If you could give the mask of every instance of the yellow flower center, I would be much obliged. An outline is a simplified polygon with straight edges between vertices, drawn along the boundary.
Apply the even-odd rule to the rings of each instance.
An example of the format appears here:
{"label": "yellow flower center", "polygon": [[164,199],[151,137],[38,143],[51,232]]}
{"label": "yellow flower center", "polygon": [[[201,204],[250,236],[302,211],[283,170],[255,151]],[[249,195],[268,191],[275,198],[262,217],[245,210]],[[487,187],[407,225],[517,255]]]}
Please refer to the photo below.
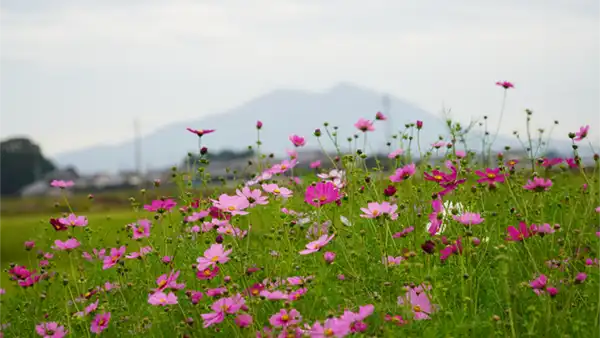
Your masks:
{"label": "yellow flower center", "polygon": [[319,198],[319,201],[322,202],[326,201],[327,200],[327,196],[323,195],[322,194]]}
{"label": "yellow flower center", "polygon": [[287,166],[285,165],[281,165],[281,169],[284,170],[288,169],[287,168]]}
{"label": "yellow flower center", "polygon": [[217,262],[219,260],[219,256],[215,256],[210,260],[213,262]]}
{"label": "yellow flower center", "polygon": [[161,298],[160,297],[159,302],[163,304],[166,303],[166,299],[165,298]]}
{"label": "yellow flower center", "polygon": [[228,228],[227,230],[226,228],[226,233],[228,234],[232,234],[232,230]]}
{"label": "yellow flower center", "polygon": [[288,321],[289,319],[289,315],[285,314],[281,316],[281,320],[284,321]]}
{"label": "yellow flower center", "polygon": [[373,216],[378,216],[379,214],[379,210],[373,210],[372,212]]}
{"label": "yellow flower center", "polygon": [[211,270],[207,269],[205,269],[203,273],[205,276],[210,276],[211,274]]}
{"label": "yellow flower center", "polygon": [[276,194],[280,193],[280,189],[274,189],[274,193],[278,193]]}
{"label": "yellow flower center", "polygon": [[224,313],[225,312],[228,310],[229,306],[225,304],[223,305],[221,305],[221,309]]}
{"label": "yellow flower center", "polygon": [[420,306],[416,305],[413,307],[414,312],[421,312],[422,310]]}
{"label": "yellow flower center", "polygon": [[332,336],[334,335],[334,331],[330,328],[328,328],[324,330],[325,337],[326,336]]}
{"label": "yellow flower center", "polygon": [[258,295],[259,294],[259,290],[258,289],[254,289],[250,292],[254,295]]}
{"label": "yellow flower center", "polygon": [[436,180],[440,181],[444,178],[440,175],[435,175],[434,178]]}
{"label": "yellow flower center", "polygon": [[234,211],[236,209],[235,206],[229,206],[227,209],[230,211]]}
{"label": "yellow flower center", "polygon": [[159,287],[163,287],[164,286],[167,284],[166,280],[162,280],[158,283]]}
{"label": "yellow flower center", "polygon": [[138,227],[137,230],[137,232],[141,234],[142,233],[144,233],[144,229],[142,227]]}
{"label": "yellow flower center", "polygon": [[487,177],[491,179],[492,179],[496,178],[496,174],[490,173],[486,175],[488,176]]}
{"label": "yellow flower center", "polygon": [[90,292],[86,292],[84,295],[84,298],[88,298],[92,295],[91,294]]}

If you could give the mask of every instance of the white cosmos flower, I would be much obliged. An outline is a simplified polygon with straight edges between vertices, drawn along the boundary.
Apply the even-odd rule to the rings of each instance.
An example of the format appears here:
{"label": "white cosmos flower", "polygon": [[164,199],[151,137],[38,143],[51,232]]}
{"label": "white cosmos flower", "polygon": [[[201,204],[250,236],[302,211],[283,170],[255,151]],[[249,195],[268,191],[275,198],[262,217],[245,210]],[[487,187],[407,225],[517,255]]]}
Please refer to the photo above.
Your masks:
{"label": "white cosmos flower", "polygon": [[[447,220],[451,218],[454,210],[459,214],[461,214],[466,211],[462,203],[458,202],[454,203],[451,201],[445,201],[443,204],[443,208],[441,213],[442,217],[442,222],[438,230],[435,235],[439,235],[445,231],[446,227]],[[432,224],[428,222],[425,227],[425,230],[428,231]]]}

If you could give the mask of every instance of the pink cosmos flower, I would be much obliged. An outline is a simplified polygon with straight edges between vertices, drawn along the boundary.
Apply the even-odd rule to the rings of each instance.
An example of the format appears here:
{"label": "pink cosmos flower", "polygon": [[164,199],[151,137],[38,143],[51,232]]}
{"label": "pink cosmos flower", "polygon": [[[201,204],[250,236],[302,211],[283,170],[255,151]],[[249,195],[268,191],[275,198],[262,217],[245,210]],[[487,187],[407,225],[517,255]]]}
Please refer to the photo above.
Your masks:
{"label": "pink cosmos flower", "polygon": [[318,161],[311,162],[309,166],[311,169],[315,169],[320,167],[321,166],[321,162],[320,160],[316,160]]}
{"label": "pink cosmos flower", "polygon": [[175,201],[171,199],[162,200],[158,199],[160,200],[153,200],[151,204],[149,205],[144,205],[144,209],[151,212],[155,212],[162,213],[170,211],[172,208],[176,206],[176,202]]}
{"label": "pink cosmos flower", "polygon": [[212,268],[207,268],[201,271],[197,271],[196,276],[198,279],[203,280],[209,280],[213,279],[216,275],[218,275],[219,270],[219,266],[215,266],[211,269]]}
{"label": "pink cosmos flower", "polygon": [[230,196],[226,194],[221,194],[218,201],[216,200],[212,200],[213,206],[223,211],[232,215],[245,215],[249,213],[243,209],[248,208],[250,204],[247,198],[245,198],[238,196]]}
{"label": "pink cosmos flower", "polygon": [[406,180],[415,174],[416,170],[416,167],[414,163],[410,163],[412,164],[405,165],[404,167],[396,169],[395,174],[389,177],[392,182],[400,182]]}
{"label": "pink cosmos flower", "polygon": [[325,320],[324,325],[319,322],[315,322],[310,328],[307,323],[304,332],[310,335],[311,338],[332,337],[344,337],[350,333],[349,323],[345,322],[338,318],[330,318]]}
{"label": "pink cosmos flower", "polygon": [[97,314],[91,324],[90,330],[92,333],[99,334],[107,328],[109,324],[111,316],[111,315],[110,311],[106,313],[101,313]]}
{"label": "pink cosmos flower", "polygon": [[540,235],[551,234],[555,232],[554,227],[547,223],[540,225],[532,224],[531,226],[531,230],[535,233]]}
{"label": "pink cosmos flower", "polygon": [[519,162],[520,161],[516,159],[512,159],[506,162],[506,166],[510,167],[511,169],[515,167]]}
{"label": "pink cosmos flower", "polygon": [[414,318],[415,320],[419,320],[430,319],[429,315],[434,311],[433,307],[426,293],[422,289],[412,288],[403,296],[398,297],[398,304],[410,306],[413,312]]}
{"label": "pink cosmos flower", "polygon": [[553,184],[551,180],[538,177],[534,177],[533,180],[528,180],[526,185],[523,186],[524,189],[532,191],[539,192],[548,191]]}
{"label": "pink cosmos flower", "polygon": [[393,256],[387,256],[387,259],[385,256],[383,259],[383,264],[390,266],[399,265],[405,260],[407,259],[402,256],[395,257]]}
{"label": "pink cosmos flower", "polygon": [[262,184],[262,186],[261,186],[265,192],[271,193],[277,196],[280,196],[284,198],[287,198],[291,196],[293,192],[291,190],[284,187],[281,187],[276,184]]}
{"label": "pink cosmos flower", "polygon": [[423,127],[423,121],[419,120],[416,121],[416,126],[418,130],[422,129]]}
{"label": "pink cosmos flower", "polygon": [[74,182],[69,180],[70,181],[58,180],[52,180],[50,184],[53,187],[57,187],[61,189],[69,188],[70,187],[74,186]]}
{"label": "pink cosmos flower", "polygon": [[501,173],[500,172],[500,168],[490,169],[492,168],[485,168],[484,171],[478,170],[474,172],[481,178],[476,182],[481,183],[495,184],[497,182],[502,184],[505,180],[505,175]]}
{"label": "pink cosmos flower", "polygon": [[223,287],[216,287],[218,288],[208,289],[206,291],[206,295],[210,297],[215,297],[223,295],[228,291],[227,288]]}
{"label": "pink cosmos flower", "polygon": [[461,238],[459,237],[455,242],[448,245],[440,251],[440,260],[443,261],[447,260],[451,255],[457,255],[461,254],[463,250]]}
{"label": "pink cosmos flower", "polygon": [[34,248],[35,246],[35,242],[33,241],[25,241],[24,244],[26,250],[30,250]]}
{"label": "pink cosmos flower", "polygon": [[124,255],[126,251],[126,247],[124,246],[119,247],[121,248],[111,248],[110,253],[110,255],[105,257],[103,261],[103,269],[105,270],[110,268],[116,265],[118,262]]}
{"label": "pink cosmos flower", "polygon": [[168,275],[164,274],[158,277],[156,281],[158,287],[154,291],[157,292],[162,291],[167,289],[178,290],[182,289],[186,286],[183,282],[182,284],[177,283],[177,279],[180,274],[180,271],[174,271],[176,272],[171,271]]}
{"label": "pink cosmos flower", "polygon": [[375,116],[375,119],[378,120],[384,121],[388,119],[387,118],[383,113],[379,112],[377,112]]}
{"label": "pink cosmos flower", "polygon": [[295,147],[301,147],[305,145],[306,143],[304,137],[299,136],[295,134],[293,134],[289,136],[289,139]]}
{"label": "pink cosmos flower", "polygon": [[83,317],[93,312],[97,309],[99,302],[99,300],[96,300],[96,302],[92,303],[83,309],[85,310],[75,313],[75,316],[79,317]]}
{"label": "pink cosmos flower", "polygon": [[306,245],[306,249],[299,252],[301,255],[305,255],[319,251],[320,249],[331,241],[335,235],[336,234],[331,234],[333,235],[329,236],[326,234],[320,237],[315,241],[310,242]]}
{"label": "pink cosmos flower", "polygon": [[55,246],[52,248],[55,250],[65,250],[69,251],[74,249],[80,246],[80,242],[76,239],[72,238],[65,241],[57,240],[55,240]]}
{"label": "pink cosmos flower", "polygon": [[203,297],[203,293],[199,291],[189,290],[185,292],[189,297],[192,303],[193,304],[195,305],[199,303],[199,302]]}
{"label": "pink cosmos flower", "polygon": [[55,322],[43,322],[35,326],[37,327],[35,330],[38,335],[47,338],[61,338],[66,336],[67,332],[65,331],[65,327]]}
{"label": "pink cosmos flower", "polygon": [[466,226],[476,225],[481,224],[484,220],[485,219],[481,217],[481,215],[477,213],[466,212],[460,215],[454,215],[453,218],[456,221]]}
{"label": "pink cosmos flower", "polygon": [[580,284],[584,282],[587,278],[587,274],[584,272],[580,272],[576,275],[575,279],[575,283]]}
{"label": "pink cosmos flower", "polygon": [[197,129],[187,128],[185,129],[192,133],[198,135],[196,136],[201,137],[204,135],[211,133],[215,131],[214,129],[207,129],[205,130],[201,129]]}
{"label": "pink cosmos flower", "polygon": [[519,229],[513,226],[510,226],[507,228],[508,236],[505,240],[512,241],[523,241],[525,237],[526,238],[533,236],[534,232],[534,228],[532,226],[528,227],[526,223],[520,221],[519,225]]}
{"label": "pink cosmos flower", "polygon": [[446,146],[447,144],[446,142],[442,141],[439,141],[432,143],[431,147],[438,149]]}
{"label": "pink cosmos flower", "polygon": [[574,158],[566,158],[565,161],[570,168],[578,168],[579,166],[579,165],[578,161]]}
{"label": "pink cosmos flower", "polygon": [[396,204],[391,204],[386,201],[381,203],[374,202],[368,203],[367,208],[360,208],[364,212],[360,216],[364,218],[375,218],[387,215],[393,220],[397,219],[398,215],[396,212],[397,208],[398,208]]}
{"label": "pink cosmos flower", "polygon": [[177,298],[173,292],[166,294],[162,291],[158,291],[153,294],[149,295],[148,302],[150,304],[155,306],[159,306],[174,305],[178,303],[178,299]]}
{"label": "pink cosmos flower", "polygon": [[67,216],[69,217],[64,218],[60,218],[58,219],[60,223],[66,226],[81,227],[85,227],[88,223],[88,219],[84,216],[76,216],[75,214],[71,214]]}
{"label": "pink cosmos flower", "polygon": [[152,247],[148,246],[147,246],[140,248],[140,251],[136,252],[132,252],[132,253],[126,256],[126,258],[130,259],[134,259],[141,258],[148,254],[149,253],[153,251]]}
{"label": "pink cosmos flower", "polygon": [[241,190],[239,189],[236,190],[236,194],[239,196],[247,199],[249,203],[249,207],[253,207],[257,205],[264,205],[268,204],[268,200],[267,196],[262,196],[262,194],[261,190],[257,189],[252,190],[248,187],[243,187]]}
{"label": "pink cosmos flower", "polygon": [[455,153],[458,158],[462,158],[466,157],[466,152],[461,150],[456,150]]}
{"label": "pink cosmos flower", "polygon": [[297,159],[298,155],[297,151],[294,149],[291,150],[287,149],[286,148],[286,152],[290,158],[290,159],[294,160],[292,159]]}
{"label": "pink cosmos flower", "polygon": [[367,327],[364,321],[367,317],[371,316],[374,310],[374,306],[371,304],[359,307],[359,311],[357,313],[349,311],[350,310],[345,310],[343,314],[340,318],[340,320],[348,324],[351,332],[361,332],[365,331]]}
{"label": "pink cosmos flower", "polygon": [[495,83],[497,84],[495,85],[503,87],[505,90],[510,88],[514,88],[514,86],[511,82],[507,81],[499,81]]}
{"label": "pink cosmos flower", "polygon": [[200,220],[208,216],[209,216],[209,212],[205,210],[204,210],[197,212],[193,212],[192,215],[188,216],[185,217],[185,221],[190,223],[193,222]]}
{"label": "pink cosmos flower", "polygon": [[249,327],[252,323],[253,319],[251,315],[247,314],[241,314],[237,316],[236,316],[234,320],[234,321],[238,327],[242,328]]}
{"label": "pink cosmos flower", "polygon": [[353,125],[362,132],[372,131],[376,130],[375,129],[372,121],[361,118]]}
{"label": "pink cosmos flower", "polygon": [[262,176],[261,179],[262,180],[270,179],[269,175],[271,175],[282,174],[295,167],[298,163],[299,162],[295,159],[290,159],[292,160],[283,160],[281,163],[273,165],[270,169],[268,169],[268,175],[266,175]]}
{"label": "pink cosmos flower", "polygon": [[544,167],[552,167],[560,164],[563,163],[564,159],[560,158],[554,158],[548,159],[550,158],[544,158],[542,164],[540,164]]}
{"label": "pink cosmos flower", "polygon": [[204,252],[204,257],[197,258],[197,269],[200,271],[216,266],[217,263],[223,264],[230,260],[228,256],[232,251],[232,249],[224,250],[223,245],[219,244],[212,244],[211,247]]}
{"label": "pink cosmos flower", "polygon": [[234,237],[240,238],[244,238],[247,234],[248,232],[244,230],[244,231],[236,227],[234,227],[230,224],[226,224],[217,228],[217,233],[221,234],[230,235]]}
{"label": "pink cosmos flower", "polygon": [[404,150],[403,149],[399,149],[394,151],[389,154],[388,153],[388,158],[391,159],[396,159],[400,157],[404,152]]}
{"label": "pink cosmos flower", "polygon": [[279,312],[275,314],[270,317],[269,322],[273,327],[281,327],[285,328],[285,327],[299,323],[302,319],[301,314],[295,309],[287,310],[282,308]]}
{"label": "pink cosmos flower", "polygon": [[319,182],[313,185],[309,185],[306,189],[305,196],[305,202],[314,206],[319,207],[323,205],[337,201],[340,197],[339,191],[332,182],[329,181],[325,182]]}
{"label": "pink cosmos flower", "polygon": [[234,314],[238,312],[242,307],[245,303],[244,298],[238,293],[235,297],[222,298],[214,302],[211,306],[211,308],[214,312],[200,315],[204,322],[204,329],[211,326],[222,322],[227,314]]}
{"label": "pink cosmos flower", "polygon": [[401,326],[407,324],[407,321],[403,319],[403,317],[399,315],[394,315],[386,314],[384,318],[385,321],[389,321],[398,326]]}
{"label": "pink cosmos flower", "polygon": [[588,125],[580,127],[579,131],[575,133],[575,137],[573,140],[577,142],[582,140],[586,138],[588,134],[590,126]]}
{"label": "pink cosmos flower", "polygon": [[333,252],[325,252],[324,255],[324,260],[329,264],[333,263],[334,259],[335,261],[336,254]]}
{"label": "pink cosmos flower", "polygon": [[132,229],[133,233],[133,239],[136,240],[141,238],[145,238],[150,236],[150,232],[151,222],[146,219],[142,219],[137,222],[137,226],[136,223],[129,224],[129,227]]}

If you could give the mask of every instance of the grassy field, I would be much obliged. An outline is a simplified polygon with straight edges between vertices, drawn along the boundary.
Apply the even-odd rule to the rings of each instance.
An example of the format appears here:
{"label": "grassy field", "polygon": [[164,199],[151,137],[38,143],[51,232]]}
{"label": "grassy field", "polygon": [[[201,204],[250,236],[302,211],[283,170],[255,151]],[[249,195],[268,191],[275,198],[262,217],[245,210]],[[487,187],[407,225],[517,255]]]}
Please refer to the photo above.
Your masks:
{"label": "grassy field", "polygon": [[[323,172],[320,178],[305,175],[302,182],[279,178],[291,176],[294,163],[287,161],[270,168],[239,197],[229,188],[189,192],[178,175],[179,190],[168,200],[165,191],[151,189],[141,196],[138,192],[130,210],[108,208],[94,211],[93,203],[77,198],[45,213],[26,216],[3,215],[0,225],[2,263],[0,324],[5,337],[36,337],[36,327],[47,335],[89,337],[98,334],[109,337],[143,336],[154,337],[249,337],[343,337],[354,335],[385,337],[590,337],[598,334],[600,313],[599,238],[598,213],[600,209],[598,165],[582,170],[556,164],[552,171],[538,163],[536,171],[512,170],[506,159],[488,169],[449,150],[439,167],[401,165],[393,176],[376,168],[368,168],[359,156],[347,156],[338,163],[344,172]],[[88,217],[86,225],[73,218],[63,222],[66,231],[55,231],[48,219],[67,216],[71,207],[76,215]],[[25,249],[26,240],[36,243],[30,251]],[[106,249],[105,254],[96,255],[93,250]]]}

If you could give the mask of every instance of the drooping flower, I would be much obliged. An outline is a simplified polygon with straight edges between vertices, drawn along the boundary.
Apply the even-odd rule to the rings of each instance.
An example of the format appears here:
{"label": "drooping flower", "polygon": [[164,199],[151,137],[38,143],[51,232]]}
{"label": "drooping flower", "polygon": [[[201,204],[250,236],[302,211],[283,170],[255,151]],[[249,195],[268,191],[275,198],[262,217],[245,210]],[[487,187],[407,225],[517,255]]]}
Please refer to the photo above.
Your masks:
{"label": "drooping flower", "polygon": [[549,190],[550,188],[553,184],[551,180],[550,179],[546,179],[539,177],[534,177],[533,180],[528,180],[526,185],[523,186],[524,189],[537,192],[541,192]]}
{"label": "drooping flower", "polygon": [[293,134],[289,136],[289,139],[295,147],[301,147],[305,145],[306,143],[305,138],[297,135],[295,134]]}
{"label": "drooping flower", "polygon": [[481,183],[489,183],[487,184],[503,183],[505,180],[505,175],[501,173],[500,172],[500,168],[490,169],[492,168],[485,168],[484,171],[478,170],[474,172],[481,178],[476,182]]}
{"label": "drooping flower", "polygon": [[379,112],[377,112],[375,116],[375,119],[378,120],[383,121],[387,120],[387,118],[383,113]]}
{"label": "drooping flower", "polygon": [[111,315],[110,311],[106,313],[101,313],[97,314],[91,324],[90,330],[92,333],[99,334],[107,328],[109,324],[111,316]]}
{"label": "drooping flower", "polygon": [[157,291],[156,293],[150,294],[148,299],[148,303],[155,306],[159,306],[174,305],[178,303],[178,299],[177,298],[173,292],[169,292],[168,295],[161,291]]}
{"label": "drooping flower", "polygon": [[133,239],[136,240],[141,238],[145,238],[150,236],[150,231],[151,223],[148,219],[142,219],[137,222],[137,224],[133,223],[128,226],[132,229]]}
{"label": "drooping flower", "polygon": [[376,130],[375,129],[372,121],[364,119],[365,118],[360,118],[354,125],[356,128],[363,132],[372,131]]}
{"label": "drooping flower", "polygon": [[80,242],[75,238],[71,238],[65,241],[57,240],[55,240],[54,244],[56,245],[52,248],[55,250],[64,250],[69,251],[74,249],[80,246]]}
{"label": "drooping flower", "polygon": [[498,86],[500,86],[504,88],[505,90],[510,88],[514,88],[514,86],[511,82],[507,81],[497,81],[496,84]]}
{"label": "drooping flower", "polygon": [[542,236],[546,234],[551,234],[555,232],[554,227],[547,223],[539,225],[533,224],[531,226],[531,231],[532,231],[537,234],[542,235]]}
{"label": "drooping flower", "polygon": [[481,215],[477,213],[465,212],[465,213],[458,215],[454,215],[453,218],[456,221],[466,226],[476,225],[481,224],[484,220],[485,219],[481,217]]}
{"label": "drooping flower", "polygon": [[412,164],[405,165],[404,167],[396,169],[394,175],[390,176],[389,179],[393,182],[400,182],[406,180],[415,174],[416,170],[416,167],[414,163],[410,163]]}
{"label": "drooping flower", "polygon": [[206,269],[215,267],[217,263],[223,264],[229,261],[228,255],[232,252],[232,249],[224,250],[223,244],[212,244],[211,247],[204,252],[204,257],[197,258],[197,270],[201,271]]}
{"label": "drooping flower", "polygon": [[331,241],[335,235],[336,234],[331,234],[333,235],[329,236],[326,234],[324,234],[315,241],[310,242],[306,245],[306,249],[301,251],[300,252],[301,255],[305,255],[319,251],[320,249]]}
{"label": "drooping flower", "polygon": [[202,137],[202,136],[207,134],[212,133],[216,130],[212,129],[197,129],[187,128],[185,129],[192,133],[197,135],[198,137]]}
{"label": "drooping flower", "polygon": [[74,214],[70,214],[65,218],[59,218],[58,221],[62,224],[66,226],[79,227],[83,227],[87,225],[88,221],[86,217],[84,216],[78,216]]}
{"label": "drooping flower", "polygon": [[396,204],[391,204],[386,201],[380,203],[374,202],[368,203],[367,208],[360,208],[363,214],[359,215],[364,218],[375,218],[387,215],[393,220],[397,219],[398,215],[396,212],[397,208],[398,208]]}
{"label": "drooping flower", "polygon": [[323,205],[337,201],[340,197],[339,191],[332,182],[329,181],[325,182],[319,182],[313,185],[309,185],[306,189],[305,196],[305,202],[314,206],[319,207]]}
{"label": "drooping flower", "polygon": [[528,227],[526,223],[522,222],[519,223],[519,227],[518,229],[512,225],[507,227],[508,236],[505,240],[512,241],[523,241],[525,237],[526,238],[531,237],[535,233],[533,228],[532,226]]}
{"label": "drooping flower", "polygon": [[396,159],[400,157],[404,152],[404,150],[403,149],[399,149],[394,151],[389,154],[388,153],[388,158],[391,159]]}
{"label": "drooping flower", "polygon": [[250,204],[247,198],[238,196],[230,196],[226,194],[221,194],[218,201],[216,200],[212,200],[213,206],[219,209],[224,212],[229,213],[232,215],[245,215],[249,213],[243,209],[248,208]]}
{"label": "drooping flower", "polygon": [[38,335],[45,338],[61,338],[66,336],[67,332],[64,326],[60,325],[56,322],[43,322],[35,326],[37,327],[35,330]]}
{"label": "drooping flower", "polygon": [[577,142],[582,140],[586,138],[588,134],[590,126],[588,125],[580,127],[579,131],[575,133],[575,137],[573,140]]}

